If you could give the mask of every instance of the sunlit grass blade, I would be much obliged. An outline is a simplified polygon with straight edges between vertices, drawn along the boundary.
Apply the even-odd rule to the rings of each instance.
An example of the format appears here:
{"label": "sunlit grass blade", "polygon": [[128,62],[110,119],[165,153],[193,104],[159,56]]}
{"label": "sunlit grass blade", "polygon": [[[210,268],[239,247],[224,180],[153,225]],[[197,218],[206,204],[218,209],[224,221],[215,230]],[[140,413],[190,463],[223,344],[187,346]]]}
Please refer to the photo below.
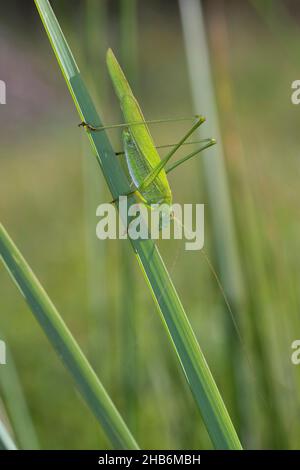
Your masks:
{"label": "sunlit grass blade", "polygon": [[72,335],[41,285],[2,225],[0,225],[0,254],[9,272],[52,345],[73,377],[79,390],[90,408],[101,424],[107,436],[114,447],[120,449],[136,449],[137,445],[135,441],[104,388],[89,364]]}
{"label": "sunlit grass blade", "polygon": [[212,226],[213,251],[218,273],[226,297],[230,303],[231,312],[229,314],[227,302],[223,302],[225,312],[223,327],[226,347],[224,353],[226,360],[226,374],[230,379],[233,398],[233,409],[235,420],[241,431],[245,426],[247,410],[244,410],[242,399],[243,395],[241,377],[243,373],[243,357],[239,353],[241,346],[236,329],[240,329],[241,321],[246,318],[245,311],[246,302],[243,275],[237,245],[236,235],[225,161],[222,136],[220,130],[218,111],[215,94],[205,27],[203,15],[202,2],[198,0],[179,0],[180,11],[191,86],[195,110],[204,109],[207,119],[206,124],[207,132],[216,138],[217,144],[208,155],[204,154],[201,159],[201,169],[203,166],[205,183],[208,195]]}
{"label": "sunlit grass blade", "polygon": [[[139,368],[138,345],[137,333],[138,327],[137,323],[139,318],[137,304],[137,297],[132,287],[135,282],[135,276],[136,272],[132,268],[132,254],[129,246],[122,244],[121,251],[121,261],[122,305],[120,310],[122,330],[121,341],[121,351],[123,359],[121,369],[122,385],[124,393],[124,404],[126,420],[134,433],[138,427],[138,413],[139,381],[140,377]],[[136,0],[120,0],[120,48],[122,61],[125,67],[126,74],[131,82],[136,86],[138,73],[137,58],[137,43],[138,39],[137,16],[137,4]],[[131,291],[131,295],[127,294]]]}
{"label": "sunlit grass blade", "polygon": [[[176,291],[156,246],[152,240],[131,240],[132,246],[143,271],[166,328],[171,338],[189,384],[202,415],[207,429],[216,448],[223,449],[241,449],[240,443],[226,408],[197,341]],[[70,50],[48,1],[44,0],[35,0],[38,9],[56,56],[82,121],[88,122],[98,127],[102,125]],[[127,194],[130,190],[129,184],[105,132],[95,132],[88,135],[113,197],[115,199],[121,194]]]}
{"label": "sunlit grass blade", "polygon": [[104,55],[108,46],[108,8],[109,0],[83,0],[81,3],[81,13],[83,16],[83,29],[82,27],[83,49],[84,61],[88,67],[89,81],[91,87],[97,98],[103,102],[107,95],[108,82],[107,78],[101,72],[101,59]]}
{"label": "sunlit grass blade", "polygon": [[[99,179],[97,162],[93,159],[92,150],[84,135],[82,135],[82,170],[84,201],[84,209],[86,272],[86,280],[89,320],[89,352],[94,361],[96,372],[99,364],[99,351],[105,355],[110,353],[111,333],[111,316],[106,315],[111,306],[109,300],[109,291],[107,271],[107,265],[109,257],[107,253],[107,244],[105,240],[101,245],[95,236],[94,216],[97,205],[105,196],[105,181]],[[104,96],[107,83],[101,72],[102,67],[99,59],[105,52],[105,46],[107,34],[106,26],[107,22],[107,1],[89,0],[82,0],[80,14],[84,18],[80,41],[83,45],[83,60],[88,73],[88,81],[98,99]],[[102,369],[103,379],[111,375]],[[110,371],[109,365],[106,370]]]}
{"label": "sunlit grass blade", "polygon": [[0,450],[17,450],[16,446],[10,435],[2,421],[0,419]]}
{"label": "sunlit grass blade", "polygon": [[[5,404],[16,438],[18,445],[24,450],[28,449],[33,450],[39,449],[39,445],[38,440],[28,407],[26,399],[24,395],[23,388],[19,376],[11,351],[6,344],[7,365],[1,369],[0,378],[0,388]],[[4,337],[1,333],[1,338],[5,338]]]}
{"label": "sunlit grass blade", "polygon": [[138,35],[138,27],[137,12],[138,4],[137,0],[120,0],[120,38],[121,56],[127,78],[128,78],[134,89],[136,89],[138,80],[138,64],[137,60],[138,52],[138,41],[137,43]]}
{"label": "sunlit grass blade", "polygon": [[238,255],[229,190],[225,166],[222,139],[218,119],[217,107],[214,93],[209,54],[205,33],[205,28],[200,0],[191,0],[187,2],[179,0],[191,85],[195,109],[204,109],[206,117],[206,132],[216,138],[218,145],[206,156],[205,151],[202,159],[211,210],[216,253],[218,258],[221,277],[227,296],[239,305],[244,302],[244,288],[240,262]]}

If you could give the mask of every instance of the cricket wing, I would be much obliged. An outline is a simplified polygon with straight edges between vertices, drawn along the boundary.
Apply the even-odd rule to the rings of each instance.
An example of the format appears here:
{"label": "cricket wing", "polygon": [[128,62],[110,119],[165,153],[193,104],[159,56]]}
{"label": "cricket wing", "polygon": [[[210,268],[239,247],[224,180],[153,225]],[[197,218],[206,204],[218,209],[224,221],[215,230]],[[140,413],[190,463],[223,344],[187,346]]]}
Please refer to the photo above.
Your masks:
{"label": "cricket wing", "polygon": [[122,134],[123,146],[125,153],[126,161],[129,172],[132,180],[137,189],[143,183],[144,179],[148,176],[151,171],[151,167],[147,161],[140,153],[128,130],[124,130]]}
{"label": "cricket wing", "polygon": [[[148,170],[147,174],[142,176],[147,177],[152,170],[157,167],[161,161],[159,154],[155,147],[152,137],[146,124],[144,124],[144,117],[136,100],[132,95],[124,95],[124,96],[121,102],[121,106],[125,122],[128,123],[128,127],[133,140],[140,154],[145,161],[145,165]],[[168,180],[164,169],[161,171],[156,178],[161,190],[169,192],[170,190]],[[129,124],[132,123],[136,123],[141,121],[141,124]]]}
{"label": "cricket wing", "polygon": [[[111,49],[107,50],[107,64],[109,73],[116,93],[120,101],[122,111],[125,123],[127,123],[132,138],[136,147],[135,151],[137,154],[137,161],[135,165],[133,156],[130,157],[131,164],[128,167],[134,183],[138,186],[137,181],[142,182],[160,162],[160,157],[156,149],[150,132],[146,124],[144,123],[145,119],[138,103],[134,96],[129,84],[116,58]],[[163,195],[170,196],[171,192],[164,167],[156,177],[154,185]],[[134,152],[131,145],[129,145],[128,155]],[[130,125],[130,123],[136,123],[141,121],[141,124],[134,124]],[[130,162],[127,158],[127,164]]]}
{"label": "cricket wing", "polygon": [[146,204],[154,204],[171,201],[171,194],[166,187],[162,185],[161,181],[157,178],[150,183],[147,187],[143,188],[143,184],[147,178],[151,173],[152,169],[148,162],[139,151],[129,131],[124,129],[123,134],[123,145],[125,153],[127,166],[132,180],[135,186]]}
{"label": "cricket wing", "polygon": [[111,79],[116,93],[120,101],[121,101],[124,95],[133,95],[132,91],[123,71],[120,66],[114,54],[111,49],[108,49],[106,57],[106,60],[109,73]]}

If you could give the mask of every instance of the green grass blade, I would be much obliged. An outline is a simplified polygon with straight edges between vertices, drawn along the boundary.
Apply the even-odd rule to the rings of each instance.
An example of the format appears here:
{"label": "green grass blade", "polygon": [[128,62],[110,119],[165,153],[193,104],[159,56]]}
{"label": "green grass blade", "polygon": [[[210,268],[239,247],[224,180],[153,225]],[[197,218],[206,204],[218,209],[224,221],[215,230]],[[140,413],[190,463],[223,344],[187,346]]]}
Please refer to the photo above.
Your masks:
{"label": "green grass blade", "polygon": [[6,428],[1,420],[0,421],[0,450],[17,450],[16,446]]}
{"label": "green grass blade", "polygon": [[[241,267],[237,249],[236,236],[234,230],[233,217],[224,156],[222,140],[218,119],[218,115],[211,71],[209,53],[206,39],[202,8],[200,0],[192,0],[187,2],[179,0],[183,31],[191,85],[195,109],[204,109],[206,118],[206,132],[217,140],[217,144],[207,157],[205,153],[202,159],[211,210],[215,248],[219,262],[221,280],[228,298],[233,300],[239,305],[243,303],[245,292]],[[201,50],[201,56],[198,55]]]}
{"label": "green grass blade", "polygon": [[[139,415],[138,411],[139,395],[140,364],[139,359],[140,354],[137,335],[139,318],[137,304],[137,297],[136,292],[132,290],[132,285],[136,282],[135,275],[135,270],[132,269],[132,253],[129,244],[122,244],[121,249],[121,259],[122,305],[120,312],[122,324],[121,349],[123,358],[121,370],[122,383],[124,394],[124,407],[126,410],[126,420],[134,433],[138,431],[138,423]],[[120,22],[119,26],[120,32],[120,48],[122,61],[125,66],[126,74],[132,84],[136,85],[137,81],[137,46],[138,42],[137,15],[137,4],[136,0],[120,0]],[[127,292],[131,292],[130,297]]]}
{"label": "green grass blade", "polygon": [[[208,197],[211,216],[213,245],[213,251],[217,267],[217,271],[227,299],[229,300],[234,319],[239,329],[244,325],[246,314],[246,300],[242,266],[238,251],[234,220],[223,148],[223,141],[220,129],[218,112],[210,63],[210,57],[202,8],[201,0],[179,1],[182,25],[190,81],[194,104],[194,109],[204,109],[206,118],[206,132],[215,137],[217,144],[208,155],[204,152],[201,160]],[[248,409],[242,400],[244,383],[240,380],[243,373],[243,363],[244,357],[240,353],[240,345],[237,339],[237,333],[227,306],[222,298],[224,313],[224,353],[227,357],[226,364],[226,375],[232,386],[233,403],[232,410],[236,424],[242,432],[247,420]]]}
{"label": "green grass blade", "polygon": [[[106,240],[99,244],[95,234],[94,213],[99,201],[105,197],[105,182],[99,179],[97,163],[93,157],[91,148],[86,138],[82,134],[82,171],[84,202],[85,247],[86,267],[87,274],[86,280],[89,320],[89,357],[93,358],[96,372],[99,361],[100,344],[103,355],[109,354],[109,350],[111,342],[111,336],[109,332],[112,328],[111,323],[111,317],[106,314],[110,308],[107,269],[108,260]],[[101,63],[99,58],[106,53],[107,29],[107,0],[82,0],[80,7],[80,14],[84,18],[80,42],[83,46],[83,58],[85,68],[88,72],[88,81],[98,100],[105,96],[108,82],[107,77],[103,77]],[[106,371],[102,369],[103,378],[107,376]],[[110,371],[110,365],[106,368]]]}
{"label": "green grass blade", "polygon": [[122,61],[124,65],[126,75],[129,79],[135,90],[138,82],[138,63],[137,59],[138,55],[138,4],[137,0],[120,0],[120,49]]}
{"label": "green grass blade", "polygon": [[[151,240],[137,240],[131,242],[137,258],[144,273],[158,308],[176,351],[191,389],[204,419],[207,429],[216,448],[223,449],[241,449],[241,445],[221,396],[200,348],[176,291],[156,246]],[[84,121],[100,127],[102,125],[70,50],[48,1],[44,0],[34,0],[38,9],[56,56],[80,116]],[[88,135],[113,197],[117,198],[120,194],[125,194],[130,190],[128,182],[108,139],[105,132],[95,132]]]}
{"label": "green grass blade", "polygon": [[59,314],[44,290],[2,225],[0,225],[0,254],[9,272],[53,346],[61,358],[67,369],[73,377],[82,395],[102,426],[106,434],[114,447],[120,449],[138,449],[135,441],[104,388],[94,372]]}

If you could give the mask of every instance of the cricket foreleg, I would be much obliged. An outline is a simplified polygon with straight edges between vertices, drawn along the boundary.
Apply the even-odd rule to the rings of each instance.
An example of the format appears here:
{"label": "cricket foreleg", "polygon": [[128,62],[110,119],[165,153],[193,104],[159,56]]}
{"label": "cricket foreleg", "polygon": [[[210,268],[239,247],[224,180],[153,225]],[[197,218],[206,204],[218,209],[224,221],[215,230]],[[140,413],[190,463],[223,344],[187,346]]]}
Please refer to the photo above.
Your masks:
{"label": "cricket foreleg", "polygon": [[189,121],[199,117],[198,116],[194,116],[194,117],[172,118],[168,119],[146,120],[137,121],[126,123],[117,124],[104,126],[95,126],[84,121],[82,121],[79,125],[78,123],[78,127],[83,127],[88,130],[95,132],[101,131],[109,129],[122,128],[135,125],[155,124],[168,122]]}

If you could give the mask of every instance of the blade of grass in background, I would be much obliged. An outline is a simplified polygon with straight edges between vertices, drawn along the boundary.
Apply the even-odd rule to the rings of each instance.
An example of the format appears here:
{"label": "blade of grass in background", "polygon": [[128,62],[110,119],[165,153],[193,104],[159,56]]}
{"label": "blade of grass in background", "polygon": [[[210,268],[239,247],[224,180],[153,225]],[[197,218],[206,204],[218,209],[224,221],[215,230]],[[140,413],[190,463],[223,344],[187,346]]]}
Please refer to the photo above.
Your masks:
{"label": "blade of grass in background", "polygon": [[[35,450],[39,449],[39,445],[38,440],[28,407],[21,382],[20,383],[19,375],[11,352],[6,343],[7,365],[1,369],[0,378],[0,387],[2,394],[17,441],[21,449],[26,450],[28,449]],[[1,333],[1,337],[3,340],[3,336]]]}
{"label": "blade of grass in background", "polygon": [[[224,0],[217,0],[208,7],[208,16],[210,20],[208,24],[208,30],[216,79],[215,84],[220,108],[225,119],[221,122],[224,139],[224,147],[229,163],[229,170],[234,180],[243,179],[239,189],[240,201],[243,205],[243,217],[247,216],[247,222],[251,222],[252,228],[246,231],[245,220],[241,221],[236,230],[243,232],[243,239],[247,238],[247,242],[243,248],[252,252],[251,258],[256,274],[254,281],[258,285],[254,290],[252,280],[252,287],[247,294],[247,320],[244,324],[245,337],[247,336],[248,344],[254,344],[253,364],[255,364],[255,377],[252,370],[246,371],[248,378],[248,384],[243,396],[243,402],[247,393],[248,399],[247,407],[243,412],[248,413],[246,426],[249,432],[244,433],[250,448],[257,448],[260,442],[259,431],[254,435],[249,430],[254,423],[253,418],[258,407],[260,411],[259,416],[263,412],[264,420],[268,420],[270,428],[269,432],[264,434],[263,439],[267,448],[276,448],[276,434],[281,433],[281,426],[276,406],[269,406],[273,403],[272,386],[269,380],[270,368],[267,357],[261,325],[261,318],[264,307],[264,301],[259,292],[264,292],[265,299],[265,281],[261,266],[263,254],[260,250],[260,235],[258,230],[259,222],[257,218],[253,200],[247,179],[247,169],[242,141],[237,128],[234,99],[232,87],[232,79],[230,71],[230,50]],[[251,301],[251,292],[255,292],[254,297]],[[266,408],[264,400],[269,404]]]}
{"label": "blade of grass in background", "polygon": [[0,450],[17,450],[16,446],[6,428],[1,420],[0,421]]}
{"label": "blade of grass in background", "polygon": [[[179,358],[189,384],[202,415],[207,429],[216,448],[223,449],[241,449],[241,445],[224,403],[201,350],[176,291],[154,241],[150,240],[131,240],[132,245],[163,319],[164,326],[166,327]],[[50,5],[47,0],[35,0],[40,15],[59,64],[81,119],[84,121],[100,127],[102,124],[80,74],[79,70]],[[113,197],[115,200],[121,194],[127,194],[130,190],[129,184],[109,141],[105,132],[87,133],[90,140]]]}
{"label": "blade of grass in background", "polygon": [[93,92],[97,98],[97,102],[103,103],[107,97],[108,81],[106,76],[101,73],[103,58],[108,46],[108,33],[107,29],[108,19],[108,0],[84,0],[82,7],[84,19],[84,29],[83,33],[85,61],[91,76],[89,81],[90,81]]}
{"label": "blade of grass in background", "polygon": [[225,166],[223,147],[214,92],[210,63],[201,3],[200,0],[179,0],[180,9],[190,80],[194,104],[195,112],[204,114],[207,118],[205,131],[206,135],[212,135],[217,140],[217,144],[209,155],[204,153],[201,163],[204,169],[205,184],[208,192],[210,215],[212,223],[214,258],[217,264],[220,280],[234,316],[233,320],[225,303],[223,307],[226,311],[225,320],[225,336],[227,352],[227,373],[230,377],[233,388],[233,406],[235,406],[235,417],[239,429],[243,432],[244,423],[243,408],[243,394],[240,387],[242,369],[240,349],[241,345],[237,343],[237,335],[234,324],[237,320],[241,321],[245,306],[245,295],[242,272],[238,253],[229,191]]}
{"label": "blade of grass in background", "polygon": [[[107,273],[107,244],[105,240],[101,242],[97,239],[95,231],[96,221],[96,209],[100,202],[105,200],[104,180],[100,178],[97,172],[98,168],[97,163],[93,157],[91,148],[86,140],[82,135],[82,162],[84,197],[86,263],[87,273],[87,286],[89,318],[89,348],[91,356],[94,360],[95,367],[98,371],[98,357],[110,355],[111,317],[106,314],[111,307],[108,301],[109,284]],[[86,69],[89,73],[88,80],[93,90],[98,102],[102,101],[107,87],[107,81],[100,72],[101,68],[100,58],[105,53],[106,35],[107,1],[85,0],[82,4],[83,25],[81,42],[83,46]],[[102,377],[110,376],[110,367],[107,371],[102,369]]]}
{"label": "blade of grass in background", "polygon": [[[293,368],[287,368],[284,355],[277,353],[281,350],[280,346],[283,342],[284,350],[294,336],[295,326],[290,320],[288,325],[282,320],[290,317],[286,316],[286,312],[292,313],[293,309],[299,312],[299,306],[294,307],[288,286],[298,276],[291,272],[291,265],[285,270],[284,264],[272,274],[277,277],[271,282],[269,272],[269,259],[266,259],[266,249],[264,245],[262,222],[257,216],[255,196],[248,186],[250,210],[252,208],[252,226],[248,233],[249,245],[251,249],[252,258],[255,262],[257,272],[255,288],[256,296],[252,299],[253,323],[253,330],[257,336],[257,362],[261,368],[261,378],[262,388],[268,404],[268,433],[262,434],[263,447],[279,449],[286,449],[295,447],[289,432],[291,419],[294,411],[288,409],[288,403],[287,392],[283,393],[281,388],[274,387],[274,383],[278,385],[282,376],[285,383],[293,383]],[[286,105],[289,99],[284,92],[294,79],[298,78],[299,62],[298,48],[292,46],[299,40],[299,24],[297,20],[297,15],[293,16],[287,3],[281,0],[265,1],[249,0],[267,29],[272,39],[273,48],[276,47],[276,61],[280,64],[281,70],[287,70],[287,83],[284,82],[283,112],[281,116],[281,122],[289,122],[284,114],[289,109]],[[270,328],[266,331],[262,331],[258,326],[262,321],[267,325],[276,324],[274,331],[276,332],[275,347],[271,344]],[[274,205],[278,206],[272,198],[266,198],[265,204],[269,205],[268,210],[274,218],[278,219]],[[280,222],[276,220],[277,225],[276,230],[278,238],[275,249],[277,254],[277,247],[285,237],[282,233]],[[286,251],[276,259],[277,263],[286,259]],[[271,299],[276,304],[277,316],[274,308],[270,308]],[[292,143],[287,152],[289,157],[293,154]],[[292,168],[290,162],[286,162],[286,168]],[[265,149],[262,154],[266,154],[271,150]],[[278,79],[279,84],[282,79],[279,74]],[[299,381],[295,388],[299,390]],[[276,66],[273,73],[277,73]],[[295,157],[299,153],[296,149]],[[258,225],[260,229],[260,234],[257,229]],[[272,365],[276,362],[276,368]]]}
{"label": "blade of grass in background", "polygon": [[[137,312],[137,300],[134,289],[131,288],[135,283],[135,270],[132,269],[132,255],[128,243],[121,242],[121,300],[122,304],[120,310],[121,320],[121,369],[122,385],[124,392],[124,411],[127,423],[135,434],[137,430],[138,421],[137,410],[138,406],[139,386],[137,340],[138,317]],[[135,89],[137,88],[137,42],[138,38],[137,34],[137,7],[136,0],[120,0],[120,45],[121,57],[124,67],[126,76]],[[131,295],[127,294],[131,291]]]}
{"label": "blade of grass in background", "polygon": [[[259,387],[262,399],[256,400],[258,420],[263,414],[263,419],[261,423],[261,437],[257,436],[263,448],[269,448],[280,449],[289,447],[286,430],[284,426],[284,418],[286,414],[286,406],[281,416],[279,404],[283,393],[277,394],[276,379],[273,364],[276,360],[279,364],[279,359],[275,359],[275,354],[270,343],[270,328],[265,329],[263,325],[274,325],[276,317],[274,309],[270,307],[272,300],[277,295],[272,292],[274,288],[268,272],[269,260],[266,260],[266,250],[264,244],[264,231],[262,222],[253,190],[248,183],[248,175],[249,165],[246,160],[245,151],[236,128],[236,123],[231,118],[231,126],[230,135],[235,137],[235,143],[232,147],[237,149],[243,179],[241,190],[243,194],[244,214],[247,214],[247,227],[243,224],[240,230],[244,232],[244,248],[247,252],[256,275],[250,278],[251,286],[249,293],[249,330],[252,337],[256,374],[258,379],[255,385]],[[255,7],[272,32],[276,42],[279,63],[293,59],[298,63],[298,58],[291,56],[294,51],[289,49],[289,42],[290,38],[288,33],[295,26],[290,18],[283,2],[277,0],[273,2],[249,0],[251,4]],[[229,67],[226,45],[229,41],[227,34],[230,30],[226,26],[226,18],[222,1],[219,10],[219,19],[222,23],[221,31],[224,36],[219,41],[222,48],[221,54],[223,67]],[[280,351],[279,344],[284,334],[284,325],[282,324],[273,329],[278,331],[276,342],[276,350]],[[227,86],[227,105],[230,100],[235,100],[235,108],[237,102],[234,94],[235,90],[230,90]],[[288,374],[285,361],[283,360],[284,375]],[[278,289],[284,284],[280,279]],[[225,109],[226,121],[229,113]],[[254,150],[259,153],[259,146]],[[287,285],[287,277],[283,280]],[[276,303],[279,308],[279,298]],[[287,300],[287,293],[283,294]],[[264,204],[268,203],[267,198]]]}
{"label": "blade of grass in background", "polygon": [[138,63],[137,59],[138,55],[138,29],[137,6],[137,0],[120,0],[120,54],[126,75],[134,90],[137,90],[138,78]]}
{"label": "blade of grass in background", "polygon": [[52,345],[55,349],[75,381],[77,386],[89,407],[101,424],[108,438],[113,446],[118,449],[138,449],[137,444],[104,388],[89,364],[69,330],[37,279],[2,225],[0,225],[0,254],[9,272]]}

